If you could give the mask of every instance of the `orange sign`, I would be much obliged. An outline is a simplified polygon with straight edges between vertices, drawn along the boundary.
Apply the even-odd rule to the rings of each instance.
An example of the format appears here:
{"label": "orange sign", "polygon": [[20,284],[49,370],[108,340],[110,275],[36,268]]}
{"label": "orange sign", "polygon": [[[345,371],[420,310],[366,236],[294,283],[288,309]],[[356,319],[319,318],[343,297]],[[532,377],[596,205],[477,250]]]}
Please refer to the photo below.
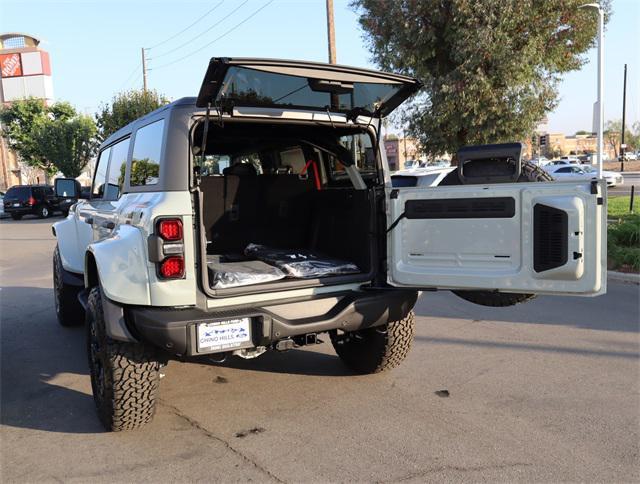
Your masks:
{"label": "orange sign", "polygon": [[22,76],[22,71],[19,53],[14,53],[12,54],[8,54],[0,55],[0,67],[1,77],[4,78]]}

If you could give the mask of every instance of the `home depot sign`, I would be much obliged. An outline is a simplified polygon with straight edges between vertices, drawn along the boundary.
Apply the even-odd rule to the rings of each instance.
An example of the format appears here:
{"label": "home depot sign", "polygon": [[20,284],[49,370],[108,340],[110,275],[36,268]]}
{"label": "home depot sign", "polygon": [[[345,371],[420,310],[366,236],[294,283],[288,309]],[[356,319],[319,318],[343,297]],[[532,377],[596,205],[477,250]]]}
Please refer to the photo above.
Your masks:
{"label": "home depot sign", "polygon": [[0,55],[0,70],[2,78],[17,77],[23,75],[22,70],[21,62],[19,53],[14,53],[10,54],[6,54]]}

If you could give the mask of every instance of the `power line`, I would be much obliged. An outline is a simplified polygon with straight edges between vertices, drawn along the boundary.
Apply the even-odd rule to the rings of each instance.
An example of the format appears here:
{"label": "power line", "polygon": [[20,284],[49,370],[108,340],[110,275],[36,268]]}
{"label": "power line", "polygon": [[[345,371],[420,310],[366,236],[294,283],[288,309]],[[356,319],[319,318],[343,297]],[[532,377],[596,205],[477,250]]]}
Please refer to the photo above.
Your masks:
{"label": "power line", "polygon": [[140,65],[136,65],[133,71],[129,74],[125,80],[120,86],[118,89],[119,90],[120,90],[128,83],[135,73],[139,70],[141,66]]}
{"label": "power line", "polygon": [[212,25],[207,29],[196,36],[168,51],[157,55],[148,59],[150,60],[163,57],[176,51],[188,45],[192,42],[208,32],[218,25],[231,16],[246,4],[250,0],[246,0],[220,20]]}
{"label": "power line", "polygon": [[224,37],[248,21],[272,3],[275,0],[270,0],[265,4],[243,20],[213,40],[192,52],[175,60],[159,66],[148,70],[160,69],[171,65],[184,60],[190,57],[203,50]]}
{"label": "power line", "polygon": [[128,87],[132,87],[134,86],[141,80],[142,76],[142,72],[140,72],[136,77],[129,85]]}
{"label": "power line", "polygon": [[182,30],[166,39],[147,48],[147,50],[151,50],[172,40],[180,35],[198,23],[225,2],[222,0],[220,2],[201,16],[198,19]]}

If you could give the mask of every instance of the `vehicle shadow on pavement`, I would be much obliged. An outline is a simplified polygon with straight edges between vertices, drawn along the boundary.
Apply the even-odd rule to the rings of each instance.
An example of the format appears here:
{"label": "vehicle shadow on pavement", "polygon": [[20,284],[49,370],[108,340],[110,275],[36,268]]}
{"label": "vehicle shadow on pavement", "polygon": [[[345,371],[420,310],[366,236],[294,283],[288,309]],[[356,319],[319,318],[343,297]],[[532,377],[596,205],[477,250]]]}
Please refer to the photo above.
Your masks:
{"label": "vehicle shadow on pavement", "polygon": [[[269,351],[257,358],[251,359],[244,359],[237,357],[229,357],[222,364],[207,360],[201,360],[200,362],[214,366],[240,370],[246,370],[262,372],[296,375],[342,377],[355,375],[341,361],[337,355],[327,354],[305,349],[295,349],[281,353]],[[328,337],[323,339],[324,345],[317,345],[322,349],[332,348]]]}
{"label": "vehicle shadow on pavement", "polygon": [[1,318],[0,365],[0,388],[1,394],[0,423],[7,426],[63,433],[99,433],[103,432],[95,413],[88,372],[84,327],[64,328],[57,323],[53,302],[52,289],[29,287],[3,287],[0,293],[2,305]]}
{"label": "vehicle shadow on pavement", "polygon": [[563,326],[581,329],[640,333],[640,293],[636,284],[621,284],[616,287],[615,294],[609,293],[595,298],[583,297],[549,296],[540,296],[528,302],[509,307],[486,307],[468,302],[447,291],[425,292],[418,301],[415,308],[416,315],[433,318],[464,319],[483,321]]}

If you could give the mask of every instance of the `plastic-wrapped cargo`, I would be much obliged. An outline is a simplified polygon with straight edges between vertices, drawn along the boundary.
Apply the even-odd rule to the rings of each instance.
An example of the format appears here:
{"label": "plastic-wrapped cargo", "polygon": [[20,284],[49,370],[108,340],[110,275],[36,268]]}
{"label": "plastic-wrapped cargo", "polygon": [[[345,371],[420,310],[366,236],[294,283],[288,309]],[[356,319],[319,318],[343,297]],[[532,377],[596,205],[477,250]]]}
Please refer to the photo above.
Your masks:
{"label": "plastic-wrapped cargo", "polygon": [[286,277],[285,273],[277,267],[275,267],[259,260],[232,262],[221,262],[219,257],[208,257],[207,266],[209,270],[209,276],[210,284],[213,289],[221,289],[251,285],[275,281]]}
{"label": "plastic-wrapped cargo", "polygon": [[282,270],[287,276],[295,278],[313,278],[324,277],[332,275],[339,275],[359,273],[360,269],[352,262],[326,257],[319,253],[304,249],[278,249],[256,244],[249,244],[245,250],[245,255],[255,258],[272,265]]}

